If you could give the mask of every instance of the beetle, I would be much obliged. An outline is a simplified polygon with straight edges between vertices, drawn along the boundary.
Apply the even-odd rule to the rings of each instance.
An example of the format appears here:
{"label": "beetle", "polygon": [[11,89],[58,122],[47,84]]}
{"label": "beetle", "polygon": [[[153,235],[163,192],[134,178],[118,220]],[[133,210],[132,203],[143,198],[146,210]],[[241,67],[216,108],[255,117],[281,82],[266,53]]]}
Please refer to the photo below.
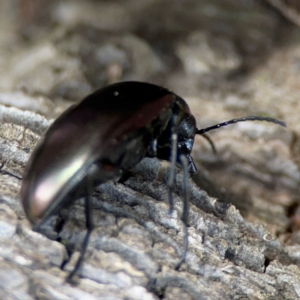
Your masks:
{"label": "beetle", "polygon": [[196,135],[204,135],[211,130],[242,121],[269,121],[286,127],[284,122],[268,117],[253,116],[235,119],[202,129],[197,129],[196,121],[187,104],[181,97],[167,89],[150,83],[130,81],[112,84],[98,90],[91,94],[68,109],[53,122],[33,152],[27,165],[24,174],[21,189],[21,198],[25,213],[32,224],[38,226],[50,216],[57,213],[61,207],[72,203],[76,198],[69,199],[69,195],[85,196],[86,223],[87,231],[81,250],[80,256],[73,270],[68,277],[68,281],[72,278],[81,265],[90,235],[93,229],[92,214],[91,193],[94,187],[111,179],[131,169],[145,157],[154,157],[171,162],[170,174],[168,182],[169,192],[170,212],[173,208],[172,191],[176,166],[182,168],[184,173],[184,204],[182,218],[184,229],[184,252],[176,268],[178,269],[185,258],[188,245],[188,235],[187,231],[188,213],[187,179],[189,175],[197,172],[191,153]]}

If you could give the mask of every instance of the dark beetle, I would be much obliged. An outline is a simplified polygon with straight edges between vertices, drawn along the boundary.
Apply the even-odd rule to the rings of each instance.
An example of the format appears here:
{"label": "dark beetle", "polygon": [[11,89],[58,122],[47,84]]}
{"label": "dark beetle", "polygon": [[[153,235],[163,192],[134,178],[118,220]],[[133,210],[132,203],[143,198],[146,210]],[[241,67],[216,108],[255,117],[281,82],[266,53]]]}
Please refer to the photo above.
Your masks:
{"label": "dark beetle", "polygon": [[[94,187],[132,168],[146,156],[171,161],[171,169],[169,183],[169,200],[172,208],[172,189],[175,165],[182,167],[187,181],[188,173],[194,174],[197,170],[191,156],[194,140],[196,134],[204,135],[207,131],[240,121],[257,120],[273,122],[285,127],[284,123],[272,118],[252,116],[233,120],[200,130],[196,129],[196,122],[186,102],[177,95],[164,88],[152,84],[139,82],[122,82],[113,84],[98,90],[64,112],[50,127],[44,137],[33,152],[24,174],[21,191],[21,197],[25,212],[32,224],[39,224],[50,216],[58,212],[60,207],[65,205],[69,194],[86,195],[86,222],[88,231],[83,244],[81,255],[73,271],[69,276],[69,280],[79,267],[83,257],[93,225],[91,217],[91,205],[90,194]],[[187,230],[188,214],[187,195],[185,194],[184,200],[183,220],[185,232],[185,249],[184,254],[178,266],[183,261],[187,246]]]}

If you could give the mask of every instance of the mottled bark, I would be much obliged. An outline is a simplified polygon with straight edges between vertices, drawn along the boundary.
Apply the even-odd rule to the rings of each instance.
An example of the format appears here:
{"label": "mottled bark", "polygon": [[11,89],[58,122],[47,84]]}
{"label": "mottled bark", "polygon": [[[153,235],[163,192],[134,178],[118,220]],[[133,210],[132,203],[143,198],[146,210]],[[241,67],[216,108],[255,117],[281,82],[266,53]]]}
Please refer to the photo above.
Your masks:
{"label": "mottled bark", "polygon": [[[0,21],[3,29],[0,34],[0,186],[0,299],[300,299],[300,260],[298,208],[299,158],[299,29],[285,22],[278,13],[259,1],[206,1],[135,0],[129,1],[70,1],[25,1]],[[183,252],[182,203],[182,175],[178,170],[174,189],[175,211],[169,215],[168,193],[165,164],[153,159],[145,159],[123,183],[107,182],[94,190],[93,199],[95,225],[82,268],[78,273],[76,286],[66,283],[65,278],[74,267],[86,232],[83,199],[78,200],[42,226],[40,234],[33,231],[23,211],[19,194],[24,168],[34,147],[52,121],[67,107],[93,90],[111,82],[131,79],[150,81],[169,87],[187,100],[200,128],[243,115],[266,115],[287,121],[288,130],[272,124],[250,122],[227,127],[210,134],[218,150],[215,155],[205,140],[198,137],[192,154],[200,171],[189,182],[190,203],[189,234],[189,247],[186,260],[179,270],[174,270]]]}

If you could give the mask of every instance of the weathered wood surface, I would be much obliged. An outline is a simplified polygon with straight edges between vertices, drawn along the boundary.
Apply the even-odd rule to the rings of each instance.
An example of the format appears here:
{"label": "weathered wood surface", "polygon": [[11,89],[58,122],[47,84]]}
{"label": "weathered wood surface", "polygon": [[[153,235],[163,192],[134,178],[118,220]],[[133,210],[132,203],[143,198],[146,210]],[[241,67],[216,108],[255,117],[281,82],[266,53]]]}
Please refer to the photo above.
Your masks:
{"label": "weathered wood surface", "polygon": [[[300,255],[298,219],[293,209],[298,207],[299,164],[299,66],[300,40],[299,29],[285,22],[280,16],[258,1],[189,1],[189,7],[178,1],[142,1],[115,2],[87,1],[83,7],[80,1],[67,2],[53,1],[49,8],[45,2],[46,19],[41,22],[37,1],[32,12],[23,7],[21,19],[5,16],[1,8],[3,29],[1,33],[0,88],[0,299],[300,299]],[[73,286],[65,283],[65,278],[74,265],[85,233],[84,211],[81,200],[64,213],[68,218],[62,228],[55,228],[57,215],[44,226],[41,234],[32,231],[21,207],[19,193],[23,171],[32,150],[53,119],[68,106],[94,89],[114,80],[149,80],[169,87],[188,100],[200,128],[241,115],[262,114],[286,120],[288,129],[265,123],[245,123],[223,129],[211,134],[219,153],[214,155],[206,141],[198,137],[193,154],[200,171],[190,182],[191,199],[189,229],[189,249],[186,262],[178,271],[173,270],[182,253],[181,192],[181,173],[177,176],[174,213],[169,216],[165,171],[156,160],[147,160],[137,167],[136,174],[123,183],[108,182],[94,191],[94,216],[96,224],[77,285]],[[59,267],[66,261],[64,271]],[[54,19],[57,25],[51,28]],[[28,26],[20,26],[26,21]]]}
{"label": "weathered wood surface", "polygon": [[[69,219],[61,231],[57,232],[53,230],[53,221],[44,226],[43,231],[50,239],[32,231],[21,209],[19,194],[22,172],[31,151],[38,139],[38,135],[28,128],[32,124],[46,122],[40,115],[32,114],[1,106],[1,113],[7,116],[1,127],[1,226],[1,298],[6,299],[16,297],[22,299],[40,298],[57,299],[78,299],[89,295],[90,299],[99,298],[126,299],[158,299],[158,297],[184,299],[228,299],[232,298],[267,299],[296,299],[300,286],[298,265],[300,261],[297,248],[284,248],[263,226],[246,223],[234,206],[217,201],[198,188],[191,182],[191,196],[189,238],[190,245],[186,262],[179,271],[173,271],[182,251],[182,225],[180,219],[182,202],[180,198],[181,185],[179,176],[175,196],[176,210],[170,217],[168,213],[167,188],[163,182],[156,180],[159,164],[149,159],[138,168],[137,175],[123,184],[107,183],[97,189],[94,196],[94,216],[97,227],[93,233],[83,268],[79,273],[81,278],[77,287],[72,287],[64,282],[67,272],[72,269],[74,258],[68,263],[63,272],[59,267],[67,257],[66,249],[78,249],[84,236],[84,215],[81,201],[68,210]],[[10,113],[19,113],[19,125],[9,122]],[[73,256],[78,257],[76,251]]]}

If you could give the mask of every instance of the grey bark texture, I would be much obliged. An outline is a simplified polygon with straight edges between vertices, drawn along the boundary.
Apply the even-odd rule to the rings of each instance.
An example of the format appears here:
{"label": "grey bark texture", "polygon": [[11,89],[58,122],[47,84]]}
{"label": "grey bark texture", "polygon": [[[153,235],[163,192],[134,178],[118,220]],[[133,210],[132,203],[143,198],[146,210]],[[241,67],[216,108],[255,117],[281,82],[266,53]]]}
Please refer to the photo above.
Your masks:
{"label": "grey bark texture", "polygon": [[[291,25],[262,1],[188,1],[133,1],[78,1],[25,1],[18,5],[18,13],[9,6],[0,3],[0,18],[4,29],[0,34],[0,210],[0,299],[300,299],[300,241],[298,216],[299,192],[299,78],[300,37],[298,28]],[[183,252],[182,203],[182,173],[176,170],[176,183],[173,193],[176,208],[170,215],[166,180],[168,172],[164,163],[154,159],[144,159],[125,182],[110,181],[97,187],[93,194],[93,216],[96,227],[92,234],[84,262],[73,285],[66,283],[65,279],[76,263],[86,231],[83,199],[79,199],[44,224],[40,232],[34,232],[23,211],[20,198],[20,190],[24,169],[34,147],[54,119],[69,106],[96,88],[118,80],[138,80],[151,81],[168,87],[186,99],[201,128],[236,117],[258,114],[275,117],[287,121],[288,129],[265,123],[242,123],[212,132],[211,136],[217,148],[217,154],[213,153],[206,141],[198,137],[192,154],[200,171],[189,182],[190,206],[189,227],[189,247],[186,260],[179,270],[174,270]],[[11,14],[5,16],[4,7]]]}

